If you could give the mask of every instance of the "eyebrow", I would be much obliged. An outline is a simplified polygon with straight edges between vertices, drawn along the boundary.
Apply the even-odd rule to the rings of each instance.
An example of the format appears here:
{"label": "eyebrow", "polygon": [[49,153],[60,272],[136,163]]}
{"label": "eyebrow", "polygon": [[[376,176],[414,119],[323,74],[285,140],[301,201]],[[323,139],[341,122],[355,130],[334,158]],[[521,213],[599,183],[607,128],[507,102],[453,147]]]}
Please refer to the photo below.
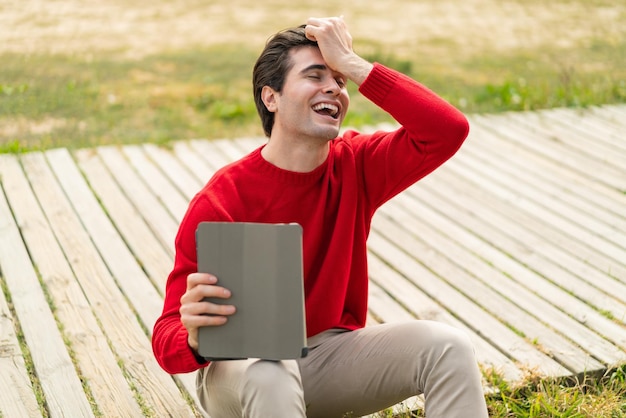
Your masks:
{"label": "eyebrow", "polygon": [[[316,70],[327,70],[330,68],[326,65],[322,64],[311,64],[300,71],[300,74],[305,74],[308,72]],[[343,74],[338,73],[337,72],[345,82],[346,78]],[[335,73],[334,70],[333,73]]]}
{"label": "eyebrow", "polygon": [[325,70],[329,68],[325,65],[321,64],[313,64],[306,67],[302,70],[299,72],[302,74],[306,73],[310,71],[317,70]]}

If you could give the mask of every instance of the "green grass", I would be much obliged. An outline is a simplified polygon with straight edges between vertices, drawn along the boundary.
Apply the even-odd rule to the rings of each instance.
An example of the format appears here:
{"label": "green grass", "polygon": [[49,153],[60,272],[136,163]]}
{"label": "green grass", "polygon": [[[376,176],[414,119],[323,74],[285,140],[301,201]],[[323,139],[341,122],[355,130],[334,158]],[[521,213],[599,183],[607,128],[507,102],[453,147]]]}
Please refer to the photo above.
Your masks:
{"label": "green grass", "polygon": [[[251,69],[258,51],[247,46],[223,45],[210,48],[176,51],[131,60],[105,54],[92,56],[36,54],[2,54],[0,70],[0,153],[57,147],[85,147],[103,144],[152,142],[163,143],[178,139],[231,137],[262,134],[252,98],[250,81]],[[585,47],[563,50],[545,47],[540,51],[522,50],[471,58],[423,56],[409,58],[388,53],[379,45],[366,44],[362,53],[367,59],[379,61],[405,72],[428,86],[467,113],[536,109],[566,106],[582,106],[626,102],[626,40],[610,41],[596,40]],[[352,104],[345,125],[358,127],[390,120],[355,91],[355,85],[350,85]]]}
{"label": "green grass", "polygon": [[578,379],[543,380],[533,376],[528,377],[523,385],[516,387],[511,387],[502,381],[496,382],[499,390],[496,395],[488,397],[489,416],[507,418],[519,417],[526,418],[555,417],[562,418],[613,418],[626,417],[626,366],[621,366],[601,377],[593,376],[584,376]]}
{"label": "green grass", "polygon": [[[530,374],[523,385],[513,387],[509,386],[498,374],[492,373],[487,376],[487,380],[496,390],[494,394],[487,396],[487,404],[490,418],[621,418],[626,417],[626,366],[622,366],[609,372],[602,377],[584,376],[578,379],[568,378],[553,380],[540,379]],[[424,417],[424,411],[406,411],[395,415],[389,410],[378,413],[379,417],[407,418]]]}
{"label": "green grass", "polygon": [[0,129],[0,143],[4,151],[17,151],[25,149],[64,146],[82,147],[108,143],[159,142],[200,136],[213,138],[215,133],[245,134],[257,117],[248,90],[249,67],[254,57],[250,54],[239,54],[226,47],[218,51],[187,51],[148,57],[138,61],[119,60],[114,57],[101,57],[91,60],[70,56],[46,55],[6,55],[0,58],[5,64],[0,69],[0,116],[5,132]]}

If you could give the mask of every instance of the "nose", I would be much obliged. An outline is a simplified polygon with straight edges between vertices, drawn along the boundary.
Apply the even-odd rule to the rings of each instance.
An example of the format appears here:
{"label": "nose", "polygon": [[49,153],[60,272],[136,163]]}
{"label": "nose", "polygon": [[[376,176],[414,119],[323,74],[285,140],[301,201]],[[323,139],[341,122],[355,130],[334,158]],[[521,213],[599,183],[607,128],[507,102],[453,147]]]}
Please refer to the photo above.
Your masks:
{"label": "nose", "polygon": [[324,93],[329,94],[335,95],[335,96],[339,95],[341,91],[341,87],[337,81],[333,78],[330,79],[330,80],[324,88]]}

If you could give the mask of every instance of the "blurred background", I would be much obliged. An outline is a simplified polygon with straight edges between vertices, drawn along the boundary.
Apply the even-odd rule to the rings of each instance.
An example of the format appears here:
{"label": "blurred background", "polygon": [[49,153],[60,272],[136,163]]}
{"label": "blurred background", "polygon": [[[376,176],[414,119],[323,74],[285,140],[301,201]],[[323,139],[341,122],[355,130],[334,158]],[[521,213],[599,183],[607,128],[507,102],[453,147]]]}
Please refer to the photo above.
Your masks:
{"label": "blurred background", "polygon": [[[344,15],[353,36],[355,50],[368,59],[389,65],[424,83],[466,113],[514,111],[626,102],[626,0],[401,0],[342,2],[319,0],[315,2],[264,0],[211,1],[207,0],[1,0],[0,5],[0,153],[65,146],[74,148],[106,144],[147,142],[166,143],[171,140],[197,138],[220,138],[262,135],[251,93],[251,69],[266,39],[277,30],[303,23],[310,16]],[[363,99],[351,84],[352,105],[345,124],[356,127],[388,121],[385,116]]]}

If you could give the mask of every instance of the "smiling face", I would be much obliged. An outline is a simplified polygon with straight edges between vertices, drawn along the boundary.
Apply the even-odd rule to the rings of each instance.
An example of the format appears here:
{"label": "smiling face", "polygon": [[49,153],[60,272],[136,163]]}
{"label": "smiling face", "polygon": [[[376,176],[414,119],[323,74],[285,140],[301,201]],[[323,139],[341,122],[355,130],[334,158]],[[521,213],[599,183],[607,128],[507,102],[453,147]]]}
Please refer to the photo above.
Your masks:
{"label": "smiling face", "polygon": [[263,100],[268,110],[274,113],[274,124],[271,137],[284,136],[291,139],[313,139],[326,141],[336,138],[349,106],[349,96],[347,90],[345,77],[327,67],[318,48],[309,46],[294,49],[289,52],[292,65],[286,77],[282,90],[278,92],[267,86],[263,90]]}

